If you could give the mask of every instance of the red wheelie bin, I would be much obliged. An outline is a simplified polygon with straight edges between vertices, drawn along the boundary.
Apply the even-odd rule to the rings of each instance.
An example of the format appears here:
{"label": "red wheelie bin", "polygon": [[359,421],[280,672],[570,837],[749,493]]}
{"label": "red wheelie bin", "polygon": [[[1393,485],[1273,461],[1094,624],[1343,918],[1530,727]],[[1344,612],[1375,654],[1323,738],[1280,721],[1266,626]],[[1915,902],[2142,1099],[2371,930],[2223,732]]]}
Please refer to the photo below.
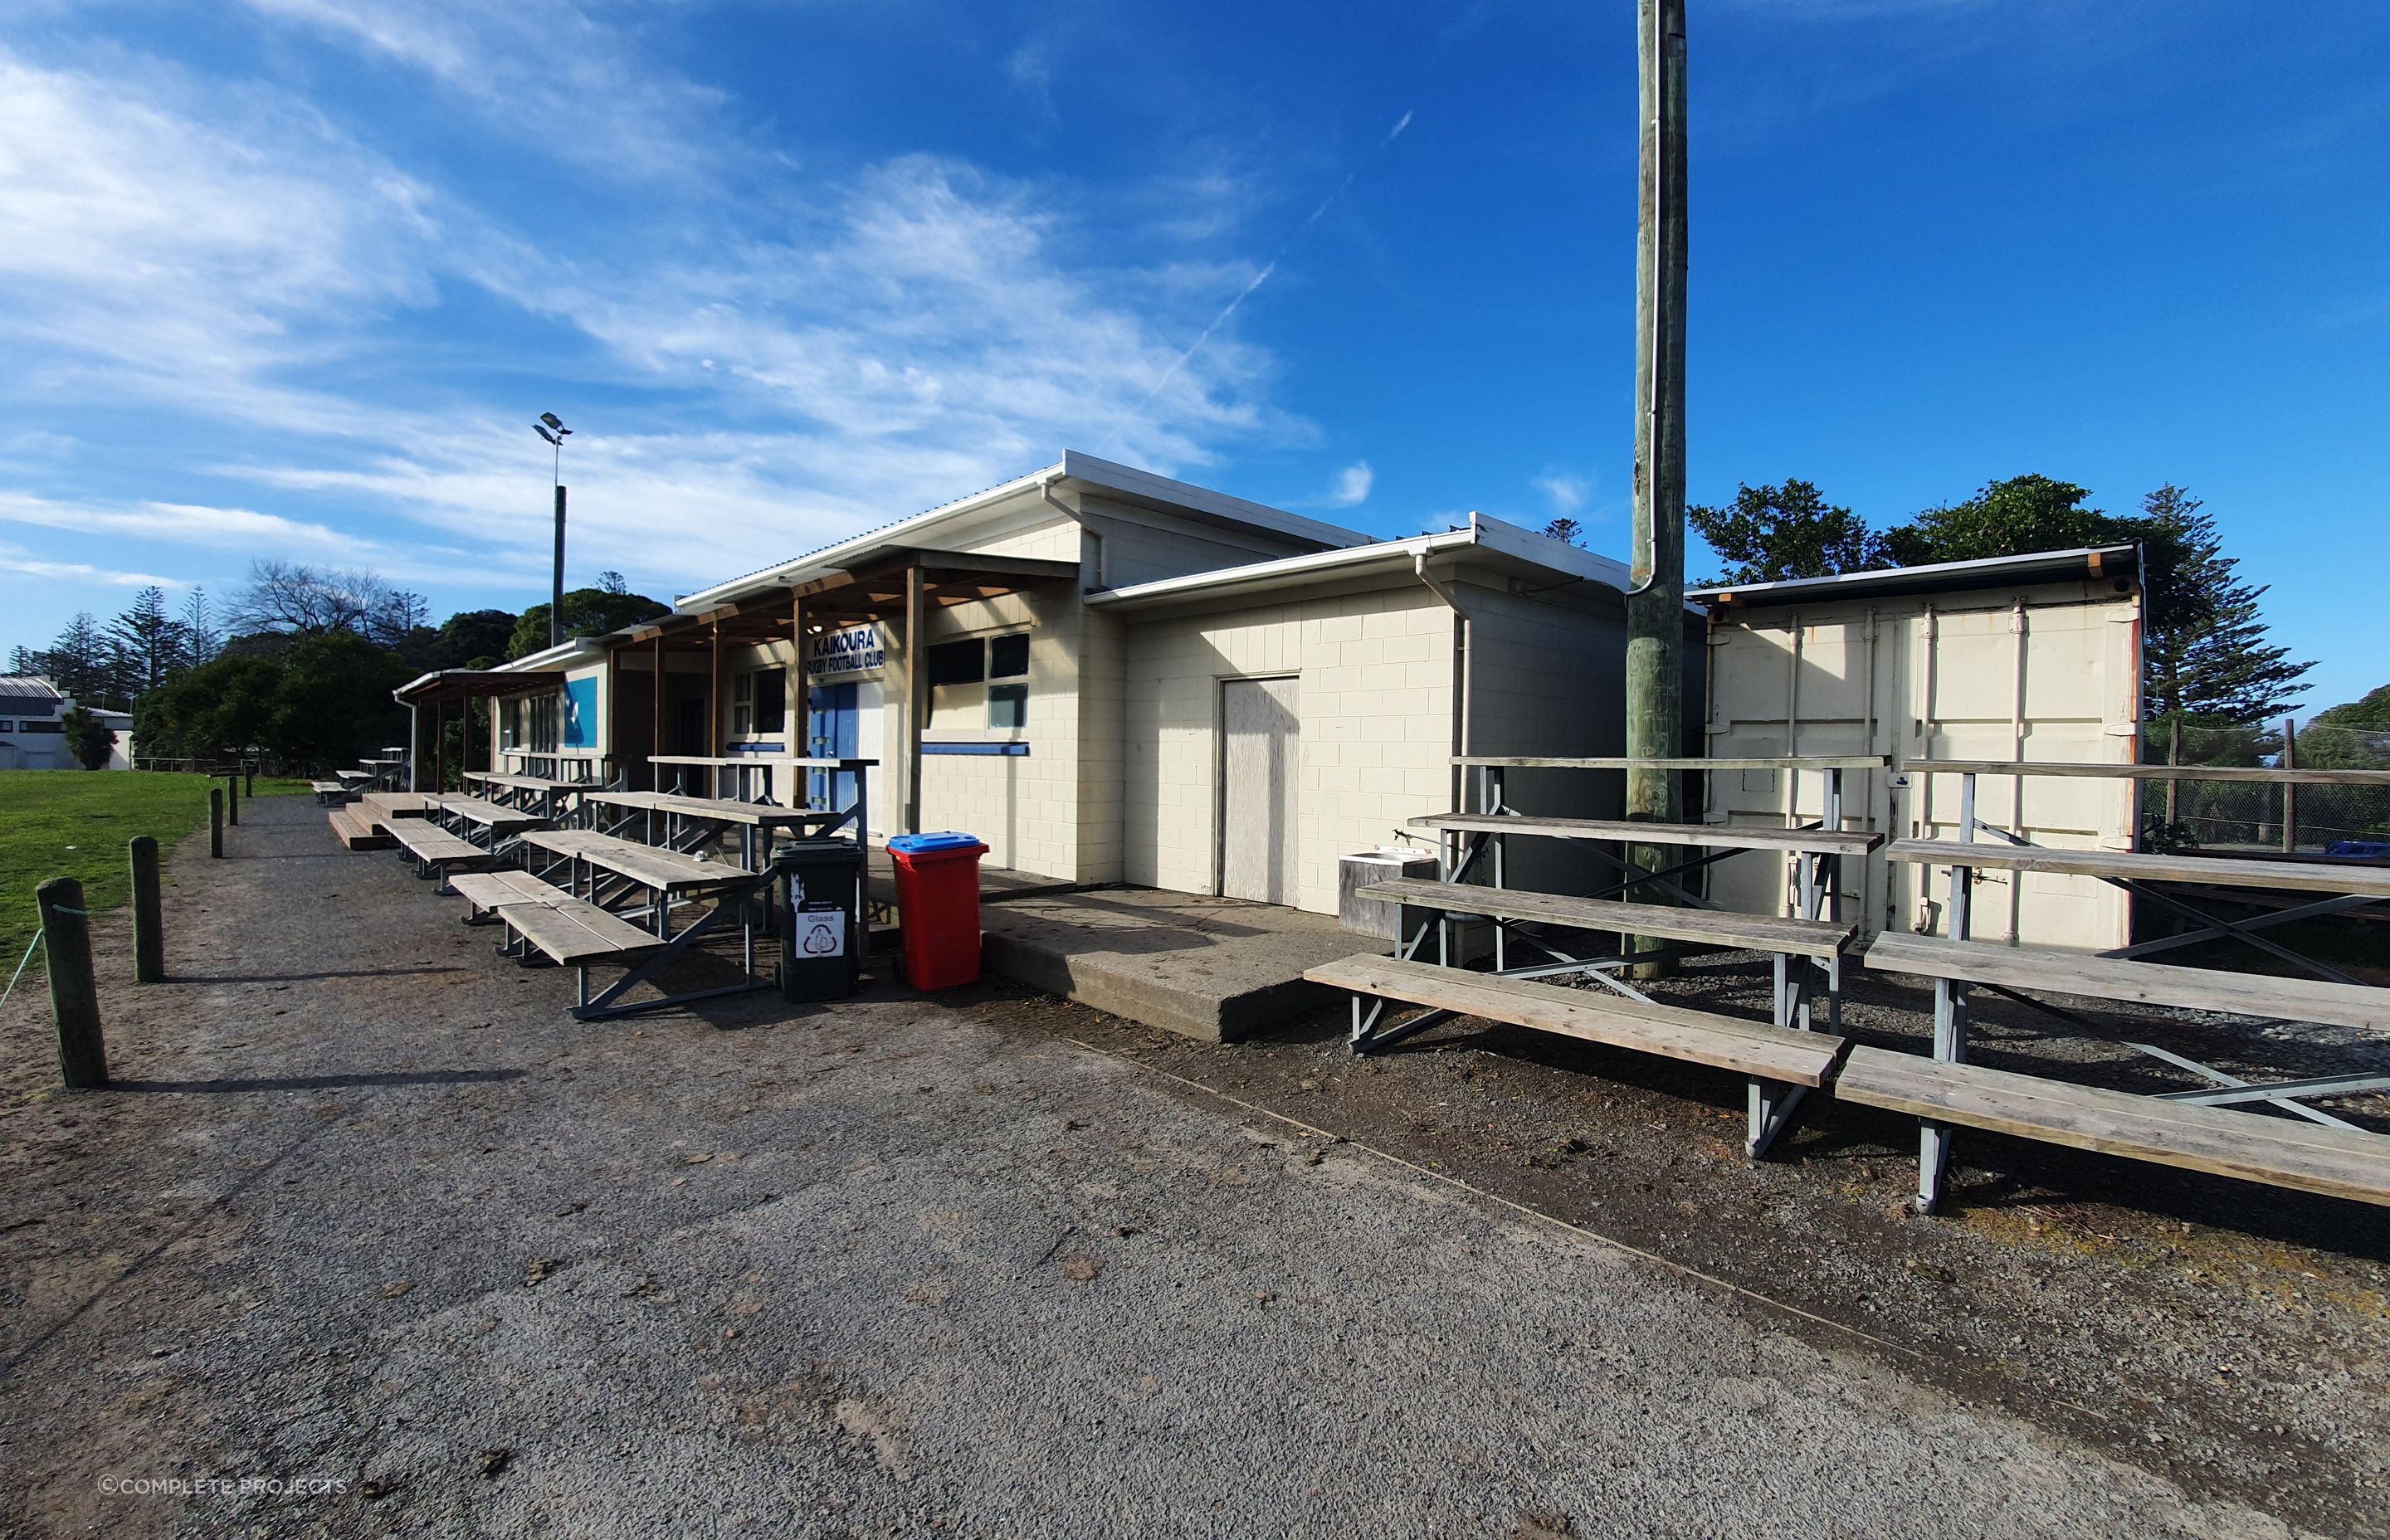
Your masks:
{"label": "red wheelie bin", "polygon": [[906,979],[917,991],[937,991],[974,982],[980,978],[979,860],[989,848],[975,836],[957,831],[894,836],[886,842],[894,870]]}

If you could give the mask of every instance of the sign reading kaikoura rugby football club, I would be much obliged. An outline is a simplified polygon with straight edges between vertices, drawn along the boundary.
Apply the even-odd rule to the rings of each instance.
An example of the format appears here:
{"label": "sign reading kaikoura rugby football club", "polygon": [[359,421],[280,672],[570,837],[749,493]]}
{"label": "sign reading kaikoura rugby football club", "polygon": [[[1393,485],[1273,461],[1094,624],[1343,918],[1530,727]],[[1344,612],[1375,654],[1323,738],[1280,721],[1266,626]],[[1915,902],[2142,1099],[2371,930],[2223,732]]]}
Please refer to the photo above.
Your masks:
{"label": "sign reading kaikoura rugby football club", "polygon": [[884,666],[884,644],[877,625],[862,625],[828,633],[812,639],[808,656],[808,673],[815,678],[880,671]]}

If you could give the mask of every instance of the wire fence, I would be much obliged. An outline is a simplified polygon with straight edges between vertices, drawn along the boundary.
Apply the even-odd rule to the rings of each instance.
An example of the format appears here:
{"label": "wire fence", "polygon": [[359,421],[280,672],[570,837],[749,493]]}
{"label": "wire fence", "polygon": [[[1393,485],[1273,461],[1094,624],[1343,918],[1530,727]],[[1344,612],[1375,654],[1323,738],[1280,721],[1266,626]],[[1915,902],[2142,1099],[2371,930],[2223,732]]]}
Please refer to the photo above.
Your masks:
{"label": "wire fence", "polygon": [[[2289,853],[2390,854],[2390,787],[2187,781],[2144,783],[2141,789],[2144,843],[2152,850],[2275,851]],[[2274,729],[2153,725],[2144,736],[2145,760],[2156,764],[2390,770],[2390,732],[2326,727],[2293,730],[2286,725]]]}

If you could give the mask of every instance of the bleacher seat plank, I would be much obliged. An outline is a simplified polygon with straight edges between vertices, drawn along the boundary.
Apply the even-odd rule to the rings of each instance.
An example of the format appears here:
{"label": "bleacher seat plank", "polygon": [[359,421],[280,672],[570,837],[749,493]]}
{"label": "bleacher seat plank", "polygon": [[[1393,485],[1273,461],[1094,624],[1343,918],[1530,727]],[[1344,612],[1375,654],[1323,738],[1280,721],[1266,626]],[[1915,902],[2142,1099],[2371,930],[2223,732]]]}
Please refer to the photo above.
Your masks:
{"label": "bleacher seat plank", "polygon": [[1360,890],[1356,896],[1454,912],[1791,955],[1827,957],[1836,956],[1855,940],[1856,925],[1593,899],[1417,879],[1391,879]]}
{"label": "bleacher seat plank", "polygon": [[2266,976],[2118,958],[2089,956],[1978,942],[1959,942],[1885,932],[1869,946],[1864,958],[1869,969],[1972,982],[2033,992],[2059,993],[2109,1000],[2383,1031],[2390,1029],[2390,989],[2301,978]]}
{"label": "bleacher seat plank", "polygon": [[436,865],[452,865],[486,862],[491,858],[491,853],[428,822],[419,820],[402,820],[387,826],[392,838],[419,861]]}
{"label": "bleacher seat plank", "polygon": [[506,926],[560,966],[581,966],[598,961],[624,961],[664,949],[667,943],[589,904],[569,898],[559,903],[526,903],[503,905],[495,911]]}
{"label": "bleacher seat plank", "polygon": [[1408,819],[1409,827],[1461,831],[1551,836],[1664,845],[1689,845],[1717,849],[1763,849],[1804,853],[1862,856],[1884,841],[1882,834],[1863,831],[1783,828],[1712,824],[1685,824],[1556,817],[1512,814],[1444,814]]}
{"label": "bleacher seat plank", "polygon": [[1844,1039],[1616,996],[1366,954],[1307,969],[1305,980],[1329,987],[1394,999],[1798,1085],[1818,1086],[1829,1080],[1846,1046]]}
{"label": "bleacher seat plank", "polygon": [[2299,890],[2390,898],[2390,866],[2302,861],[2258,861],[2224,857],[2008,845],[1998,841],[1898,841],[1885,848],[1887,859],[1919,864],[2019,870],[2145,881],[2213,883],[2223,886]]}
{"label": "bleacher seat plank", "polygon": [[335,835],[347,849],[353,851],[388,849],[392,842],[389,837],[372,826],[347,807],[335,807],[328,814],[328,820]]}
{"label": "bleacher seat plank", "polygon": [[522,836],[527,844],[574,856],[648,886],[675,890],[742,881],[754,875],[733,864],[704,861],[675,852],[612,836],[584,830],[533,830]]}
{"label": "bleacher seat plank", "polygon": [[452,878],[449,884],[477,912],[492,911],[510,905],[532,904],[556,905],[573,901],[572,895],[523,871],[498,871],[459,874]]}
{"label": "bleacher seat plank", "polygon": [[1968,1064],[1953,1064],[1909,1054],[1856,1046],[1846,1055],[1832,1088],[1837,1098],[1916,1116],[1929,1122],[1985,1129],[2020,1137],[2377,1204],[2390,1205],[2390,1136],[2278,1118],[2256,1112],[2169,1101]]}

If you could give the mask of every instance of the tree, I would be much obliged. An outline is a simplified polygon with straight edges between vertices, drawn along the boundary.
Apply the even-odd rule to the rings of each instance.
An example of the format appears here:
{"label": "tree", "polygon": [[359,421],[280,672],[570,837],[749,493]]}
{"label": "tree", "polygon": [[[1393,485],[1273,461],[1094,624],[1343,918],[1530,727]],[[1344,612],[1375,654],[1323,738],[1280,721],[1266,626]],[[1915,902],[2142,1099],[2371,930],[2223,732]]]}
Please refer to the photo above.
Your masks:
{"label": "tree", "polygon": [[1712,584],[1739,584],[1831,576],[1887,566],[1891,563],[1883,539],[1848,507],[1828,505],[1814,483],[1789,479],[1780,485],[1741,485],[1730,507],[1688,507],[1687,520],[1728,567]]}
{"label": "tree", "polygon": [[1986,483],[1969,500],[1922,510],[1907,524],[1885,532],[1885,550],[1894,563],[1913,566],[2133,542],[2145,537],[2135,520],[2116,519],[2085,504],[2090,494],[2083,487],[2036,474]]}
{"label": "tree", "polygon": [[163,589],[153,585],[139,589],[131,605],[109,624],[109,635],[119,650],[122,694],[128,699],[159,686],[186,661],[187,650],[183,624],[167,609]]}
{"label": "tree", "polygon": [[2148,570],[2147,608],[2143,639],[2145,714],[2150,719],[2255,726],[2283,715],[2305,687],[2298,682],[2315,664],[2291,661],[2289,648],[2272,645],[2257,605],[2267,587],[2247,584],[2237,575],[2237,560],[2223,555],[2221,539],[2200,500],[2169,482],[2144,497],[2143,518],[2130,533],[2146,544]]}
{"label": "tree", "polygon": [[1566,516],[1558,516],[1548,521],[1542,532],[1545,535],[1572,545],[1581,545],[1583,533],[1581,524],[1574,519]]}
{"label": "tree", "polygon": [[341,631],[365,637],[387,630],[395,595],[388,584],[373,573],[357,570],[333,570],[276,558],[260,558],[251,563],[248,584],[232,607],[234,622],[251,632],[315,637]]}
{"label": "tree", "polygon": [[597,586],[605,593],[615,595],[626,595],[628,591],[627,583],[623,574],[613,570],[607,570],[600,572]]}
{"label": "tree", "polygon": [[[430,667],[434,669],[485,668],[509,656],[510,643],[519,620],[515,614],[496,609],[453,613],[440,627],[430,649]],[[545,620],[542,616],[542,636],[545,633]]]}
{"label": "tree", "polygon": [[186,661],[193,666],[210,661],[222,646],[222,635],[215,623],[212,607],[203,587],[195,584],[185,603],[180,620],[183,629]]}
{"label": "tree", "polygon": [[77,698],[104,696],[108,688],[112,662],[111,651],[105,633],[88,611],[78,611],[46,652],[44,671],[61,692]]}
{"label": "tree", "polygon": [[2307,725],[2310,729],[2319,727],[2390,733],[2390,684],[2372,690],[2357,701],[2344,703],[2319,712]]}
{"label": "tree", "polygon": [[48,670],[47,652],[29,648],[19,643],[12,647],[8,669],[9,674],[17,676],[46,675]]}
{"label": "tree", "polygon": [[[564,597],[562,635],[568,638],[603,635],[669,613],[669,607],[640,594],[612,594],[601,588],[587,587],[568,591]],[[507,652],[509,661],[545,649],[548,646],[548,604],[538,604],[528,609],[518,618]]]}
{"label": "tree", "polygon": [[61,726],[67,748],[87,772],[105,769],[119,737],[96,714],[79,703],[61,717]]}
{"label": "tree", "polygon": [[323,636],[289,638],[269,654],[229,649],[209,663],[184,672],[142,698],[135,709],[135,730],[148,754],[199,758],[255,748],[288,768],[315,768],[352,761],[392,740],[405,723],[405,711],[391,699],[391,691],[405,680],[406,667],[395,656],[348,632],[335,632]]}

